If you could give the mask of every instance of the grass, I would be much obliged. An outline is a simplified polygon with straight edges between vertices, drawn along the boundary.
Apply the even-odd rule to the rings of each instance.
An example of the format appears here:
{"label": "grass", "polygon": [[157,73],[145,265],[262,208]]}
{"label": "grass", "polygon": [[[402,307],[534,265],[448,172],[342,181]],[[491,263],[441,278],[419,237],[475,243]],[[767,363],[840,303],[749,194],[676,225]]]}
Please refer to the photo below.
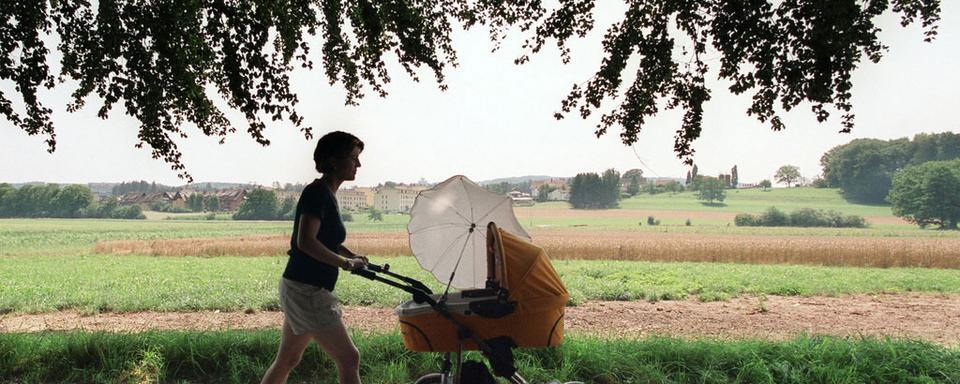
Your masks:
{"label": "grass", "polygon": [[[46,312],[73,309],[86,313],[109,312],[226,310],[278,310],[277,285],[287,257],[266,257],[168,258],[137,256],[89,256],[11,256],[0,258],[0,312]],[[721,300],[745,294],[792,295],[827,295],[901,292],[960,293],[960,270],[896,268],[889,269],[707,263],[671,263],[582,260],[558,260],[554,264],[571,295],[571,304],[575,305],[586,300],[658,300],[681,299],[694,295],[703,300]],[[336,291],[343,303],[354,305],[395,306],[410,296],[390,286],[343,273]],[[420,268],[412,257],[372,258],[376,263],[389,262],[393,271],[422,280],[439,292],[441,285]]]}
{"label": "grass", "polygon": [[[685,340],[655,337],[638,340],[617,340],[569,336],[560,348],[516,350],[516,361],[519,372],[532,383],[543,383],[553,379],[594,383],[765,383],[957,383],[960,379],[960,351],[927,343],[886,339],[852,339],[821,337],[801,337],[786,342]],[[71,333],[0,334],[0,380],[27,383],[47,382],[132,383],[170,382],[185,383],[247,383],[257,381],[273,359],[279,340],[279,331],[189,332],[156,332],[121,334],[77,332]],[[438,369],[438,357],[432,354],[408,352],[403,347],[398,333],[353,335],[361,355],[361,376],[365,382],[389,384],[411,382],[421,375]],[[315,382],[332,384],[336,379],[334,364],[312,344],[290,379],[291,383]],[[468,358],[479,360],[472,352]]]}
{"label": "grass", "polygon": [[844,214],[854,214],[864,216],[893,216],[889,205],[866,205],[847,202],[842,197],[839,189],[825,188],[799,187],[801,188],[776,188],[765,191],[758,189],[727,190],[726,198],[720,206],[704,206],[696,197],[695,192],[687,192],[675,194],[666,193],[654,195],[641,194],[632,198],[621,200],[620,205],[622,209],[641,209],[691,211],[714,211],[744,213],[759,213],[774,205],[782,210],[791,211],[798,208],[814,208],[839,211]]}

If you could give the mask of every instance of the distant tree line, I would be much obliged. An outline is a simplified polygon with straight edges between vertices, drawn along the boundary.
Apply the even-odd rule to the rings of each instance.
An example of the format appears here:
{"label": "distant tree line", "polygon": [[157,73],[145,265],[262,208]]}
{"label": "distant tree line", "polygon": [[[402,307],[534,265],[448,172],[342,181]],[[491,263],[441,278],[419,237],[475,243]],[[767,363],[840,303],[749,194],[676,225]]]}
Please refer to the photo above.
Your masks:
{"label": "distant tree line", "polygon": [[798,209],[788,214],[774,207],[770,207],[764,212],[758,215],[743,213],[736,215],[734,222],[736,226],[789,227],[833,227],[842,228],[847,227],[862,228],[868,226],[863,216],[853,215],[844,215],[836,211],[807,208]]}
{"label": "distant tree line", "polygon": [[616,208],[619,206],[620,192],[620,174],[614,169],[608,169],[601,175],[594,173],[581,173],[576,175],[572,180],[570,184],[570,198],[569,202],[574,209],[603,209]]}
{"label": "distant tree line", "polygon": [[851,201],[876,204],[885,202],[893,184],[894,175],[898,170],[932,161],[952,160],[960,157],[960,135],[950,132],[935,134],[918,134],[911,140],[904,138],[893,140],[865,139],[856,139],[849,143],[832,148],[822,156],[820,162],[823,168],[823,178],[827,186],[841,189],[844,197]]}
{"label": "distant tree line", "polygon": [[286,197],[279,201],[275,192],[261,188],[256,188],[249,193],[233,215],[233,219],[238,220],[293,220],[296,208],[296,200],[292,197]]}
{"label": "distant tree line", "polygon": [[15,188],[3,182],[0,186],[0,217],[35,218],[105,218],[128,219],[141,219],[145,218],[139,206],[120,206],[115,199],[107,199],[102,203],[98,202],[89,188],[82,185],[67,185],[62,188],[56,184],[25,185],[20,188]]}
{"label": "distant tree line", "polygon": [[142,180],[140,181],[122,182],[114,186],[111,192],[113,196],[122,195],[133,192],[144,193],[152,193],[173,191],[177,188],[170,186],[168,186],[154,182],[147,182]]}

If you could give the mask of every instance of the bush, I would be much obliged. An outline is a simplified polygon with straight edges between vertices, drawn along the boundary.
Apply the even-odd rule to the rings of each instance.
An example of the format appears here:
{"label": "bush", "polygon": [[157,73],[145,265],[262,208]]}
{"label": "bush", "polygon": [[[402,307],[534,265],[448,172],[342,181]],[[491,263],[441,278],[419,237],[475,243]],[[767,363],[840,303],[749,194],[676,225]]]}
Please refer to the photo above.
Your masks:
{"label": "bush", "polygon": [[114,209],[110,215],[111,218],[118,219],[144,219],[146,218],[141,209],[139,205],[132,205],[128,206],[121,206]]}
{"label": "bush", "polygon": [[756,216],[746,213],[740,213],[742,214],[737,214],[734,221],[736,226],[759,226],[758,219]]}
{"label": "bush", "polygon": [[802,208],[790,213],[790,225],[796,227],[830,227],[834,225],[821,211],[810,208]]}
{"label": "bush", "polygon": [[855,215],[849,215],[845,216],[836,211],[830,210],[826,211],[808,208],[802,208],[787,214],[774,207],[772,207],[759,216],[743,213],[736,215],[734,222],[736,226],[765,226],[769,227],[780,226],[809,227],[863,228],[867,226],[865,219],[861,216]]}
{"label": "bush", "polygon": [[344,222],[350,222],[354,221],[353,218],[352,214],[347,212],[343,212],[345,213],[341,213],[341,221]]}
{"label": "bush", "polygon": [[685,223],[686,226],[691,226],[692,224],[690,219],[687,219]]}
{"label": "bush", "polygon": [[647,224],[650,225],[655,226],[660,224],[660,220],[655,219],[655,217],[653,216],[648,216],[647,220]]}
{"label": "bush", "polygon": [[764,226],[789,226],[789,216],[775,207],[770,207],[763,213],[761,215],[759,219],[759,225]]}

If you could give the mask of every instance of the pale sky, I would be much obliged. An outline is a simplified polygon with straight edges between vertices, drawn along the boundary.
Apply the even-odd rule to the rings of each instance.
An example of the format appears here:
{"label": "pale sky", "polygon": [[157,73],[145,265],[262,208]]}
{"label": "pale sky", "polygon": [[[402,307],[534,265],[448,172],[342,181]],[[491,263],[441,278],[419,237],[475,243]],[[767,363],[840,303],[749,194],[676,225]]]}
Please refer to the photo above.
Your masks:
{"label": "pale sky", "polygon": [[[368,186],[384,181],[413,182],[423,178],[436,183],[459,173],[477,181],[523,175],[573,176],[578,173],[643,168],[646,176],[683,177],[688,169],[673,153],[673,136],[681,121],[681,111],[666,111],[649,121],[633,148],[621,144],[616,129],[599,139],[592,135],[600,113],[585,121],[574,114],[559,122],[552,117],[572,85],[590,79],[602,61],[601,37],[609,25],[623,15],[617,7],[597,10],[595,31],[586,38],[572,41],[572,62],[564,66],[552,44],[520,67],[513,64],[525,36],[515,32],[495,54],[484,28],[455,34],[460,66],[446,70],[449,91],[441,92],[425,70],[420,83],[413,83],[397,65],[391,65],[392,83],[386,86],[390,94],[385,100],[368,93],[359,106],[345,106],[342,85],[329,85],[318,64],[313,71],[300,70],[292,75],[292,87],[300,96],[299,112],[314,130],[314,141],[307,141],[291,124],[271,124],[265,133],[273,145],[263,148],[245,133],[246,124],[237,112],[227,111],[238,130],[222,146],[193,127],[185,129],[190,138],[176,140],[183,154],[183,162],[196,181],[254,182],[264,184],[308,181],[316,177],[311,158],[316,139],[329,130],[344,130],[356,134],[367,144],[355,185]],[[695,142],[695,159],[702,175],[726,173],[737,164],[741,182],[754,182],[771,177],[779,165],[796,164],[806,178],[820,174],[819,158],[826,150],[859,137],[888,139],[911,136],[921,132],[960,132],[956,108],[960,103],[960,77],[956,70],[960,61],[960,2],[945,1],[937,40],[924,44],[920,27],[899,28],[898,18],[890,14],[883,18],[881,40],[891,48],[878,65],[865,60],[854,75],[853,103],[857,122],[853,134],[840,134],[839,112],[823,125],[818,123],[806,104],[782,115],[788,130],[776,133],[745,114],[751,95],[733,96],[727,92],[728,82],[712,81],[712,100],[705,105],[703,136]],[[64,183],[116,182],[140,179],[173,185],[184,184],[164,161],[152,159],[149,149],[136,149],[138,123],[117,106],[107,121],[95,117],[100,103],[92,99],[77,114],[64,111],[72,86],[40,94],[52,110],[59,145],[55,154],[48,154],[41,136],[32,137],[0,118],[0,182],[38,181]],[[0,88],[11,98],[18,99],[11,82],[0,82]],[[319,64],[320,40],[313,43],[314,62]],[[719,61],[710,61],[714,71]]]}

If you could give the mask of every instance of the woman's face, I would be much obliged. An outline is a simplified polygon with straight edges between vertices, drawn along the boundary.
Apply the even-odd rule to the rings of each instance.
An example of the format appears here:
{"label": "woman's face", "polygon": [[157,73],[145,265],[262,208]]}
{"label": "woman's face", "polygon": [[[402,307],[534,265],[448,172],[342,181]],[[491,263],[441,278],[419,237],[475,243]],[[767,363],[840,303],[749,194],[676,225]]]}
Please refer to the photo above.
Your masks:
{"label": "woman's face", "polygon": [[359,156],[361,152],[361,148],[355,147],[348,156],[338,157],[334,160],[336,161],[335,170],[336,175],[341,179],[345,181],[350,181],[355,180],[357,169],[361,167]]}

